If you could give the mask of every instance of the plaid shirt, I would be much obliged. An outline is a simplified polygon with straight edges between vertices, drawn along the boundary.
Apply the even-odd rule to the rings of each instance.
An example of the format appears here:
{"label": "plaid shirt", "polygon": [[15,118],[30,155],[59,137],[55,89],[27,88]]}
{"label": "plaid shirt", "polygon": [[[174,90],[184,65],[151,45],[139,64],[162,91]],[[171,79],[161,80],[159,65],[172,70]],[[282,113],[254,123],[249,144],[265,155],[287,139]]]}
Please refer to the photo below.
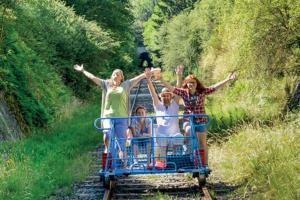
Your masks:
{"label": "plaid shirt", "polygon": [[[204,105],[205,95],[209,94],[215,91],[217,89],[213,87],[206,87],[204,91],[198,92],[200,91],[196,91],[193,95],[190,94],[188,89],[179,88],[175,88],[173,92],[175,94],[182,97],[184,105],[184,114],[205,114],[205,109]],[[195,117],[195,122],[198,123],[205,122],[207,121],[207,117]],[[189,120],[189,117],[185,118],[185,119]]]}

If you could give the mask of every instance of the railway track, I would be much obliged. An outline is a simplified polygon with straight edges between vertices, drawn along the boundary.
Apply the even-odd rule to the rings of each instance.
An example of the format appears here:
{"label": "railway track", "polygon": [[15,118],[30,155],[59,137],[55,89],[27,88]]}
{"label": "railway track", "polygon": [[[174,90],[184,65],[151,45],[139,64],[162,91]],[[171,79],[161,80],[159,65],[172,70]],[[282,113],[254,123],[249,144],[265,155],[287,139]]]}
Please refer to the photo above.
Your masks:
{"label": "railway track", "polygon": [[[147,83],[145,79],[141,81],[139,85],[133,88],[132,89],[130,93],[130,99],[132,107],[132,110],[134,110],[137,105],[141,105],[145,107],[146,108],[148,113],[154,112],[153,104],[152,102],[152,98],[148,89]],[[153,85],[154,85],[158,93],[162,90],[163,86],[161,85],[159,81],[153,81]]]}
{"label": "railway track", "polygon": [[[170,199],[191,199],[191,200],[195,199],[210,200],[210,199],[225,200],[229,199],[228,195],[231,192],[235,190],[236,187],[228,186],[220,182],[214,183],[208,183],[206,187],[199,187],[197,180],[186,174],[176,174],[144,175],[131,175],[127,177],[120,177],[115,181],[114,190],[106,190],[103,185],[102,181],[100,181],[99,170],[101,167],[101,161],[102,145],[90,153],[93,159],[91,174],[83,181],[78,183],[74,183],[72,187],[72,192],[70,196],[62,191],[64,190],[58,190],[56,193],[45,199],[50,200],[78,200],[121,199],[154,199],[165,195]],[[215,195],[213,197],[209,196],[211,192]],[[229,198],[231,199],[243,199],[238,197],[234,198]]]}
{"label": "railway track", "polygon": [[122,200],[127,199],[154,199],[160,196],[166,195],[168,198],[173,199],[203,199],[209,200],[211,199],[210,195],[206,189],[199,187],[198,182],[195,180],[188,177],[184,174],[170,174],[168,175],[163,174],[159,175],[134,175],[120,178],[116,181],[114,190],[107,190],[105,196],[104,194],[103,199],[118,199]]}
{"label": "railway track", "polygon": [[[99,171],[101,168],[101,158],[103,147],[101,143],[91,154],[93,162],[91,167],[93,172],[83,181],[78,183],[74,183],[72,187],[72,191],[71,195],[64,194],[63,190],[59,190],[54,194],[47,198],[47,200],[87,200],[110,199],[155,199],[155,197],[161,197],[165,195],[170,199],[201,199],[205,200],[218,199],[222,200],[227,198],[228,193],[235,189],[225,185],[208,183],[207,186],[199,187],[197,179],[191,177],[191,174],[166,174],[144,175],[131,175],[127,177],[118,177],[112,185],[111,190],[105,189],[99,175]],[[148,90],[147,84],[144,79],[139,86],[132,89],[130,97],[133,105],[144,105],[149,112],[153,112],[152,100]],[[158,92],[161,91],[162,87],[159,83],[155,83]],[[210,193],[215,194],[212,199]]]}

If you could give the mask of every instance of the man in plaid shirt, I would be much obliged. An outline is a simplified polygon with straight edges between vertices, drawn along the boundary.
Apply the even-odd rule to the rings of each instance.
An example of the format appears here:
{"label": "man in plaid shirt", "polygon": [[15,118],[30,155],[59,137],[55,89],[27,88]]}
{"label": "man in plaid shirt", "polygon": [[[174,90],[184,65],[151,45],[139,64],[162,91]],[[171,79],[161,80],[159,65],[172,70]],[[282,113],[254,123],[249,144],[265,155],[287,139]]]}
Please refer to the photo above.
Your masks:
{"label": "man in plaid shirt", "polygon": [[[160,77],[161,82],[171,91],[175,94],[182,97],[184,104],[184,114],[205,114],[205,110],[204,106],[205,96],[213,92],[217,89],[222,86],[229,81],[235,79],[235,73],[230,73],[227,78],[209,87],[205,87],[197,78],[195,75],[190,75],[185,78],[182,88],[177,88],[172,86],[166,82]],[[207,145],[206,126],[199,126],[194,128],[196,133],[200,151],[204,151],[204,158],[202,164],[207,165],[207,160],[208,156]],[[184,128],[186,135],[190,135],[191,130],[191,126],[189,122],[189,117],[186,117],[183,126],[183,130]],[[199,116],[194,118],[194,123],[197,124],[205,123],[207,121],[207,117]]]}

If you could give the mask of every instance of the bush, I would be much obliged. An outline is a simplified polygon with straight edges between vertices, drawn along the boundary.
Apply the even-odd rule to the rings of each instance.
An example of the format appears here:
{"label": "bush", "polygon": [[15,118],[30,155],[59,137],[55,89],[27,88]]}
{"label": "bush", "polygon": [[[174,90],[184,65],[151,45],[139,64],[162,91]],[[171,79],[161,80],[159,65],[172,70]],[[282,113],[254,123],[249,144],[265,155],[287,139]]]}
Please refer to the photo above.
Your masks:
{"label": "bush", "polygon": [[[0,88],[4,91],[6,100],[24,131],[34,127],[45,127],[50,123],[59,111],[66,104],[73,99],[74,94],[78,97],[84,99],[92,98],[95,88],[80,74],[75,72],[72,68],[73,63],[84,63],[87,70],[104,78],[110,76],[111,67],[117,65],[127,67],[132,62],[134,53],[131,49],[133,45],[133,41],[131,40],[119,50],[122,35],[121,31],[113,36],[113,31],[107,30],[109,26],[113,27],[115,24],[106,24],[106,30],[95,21],[88,21],[82,17],[75,14],[75,12],[61,1],[44,0],[40,1],[36,0],[28,1],[10,1],[1,2],[0,7],[2,13],[0,35],[1,56],[0,79]],[[114,4],[115,8],[125,9],[119,4]],[[123,19],[117,22],[122,24]],[[131,38],[130,34],[125,38]]]}
{"label": "bush", "polygon": [[250,196],[250,199],[298,199],[300,196],[300,191],[298,187],[299,183],[299,145],[300,140],[299,133],[299,113],[287,117],[286,121],[274,121],[274,126],[270,127],[255,125],[251,125],[236,130],[237,134],[231,137],[229,141],[218,147],[214,146],[211,149],[211,166],[216,167],[216,172],[221,179],[227,182],[238,184],[242,186],[240,193],[246,192],[246,194],[239,194]]}

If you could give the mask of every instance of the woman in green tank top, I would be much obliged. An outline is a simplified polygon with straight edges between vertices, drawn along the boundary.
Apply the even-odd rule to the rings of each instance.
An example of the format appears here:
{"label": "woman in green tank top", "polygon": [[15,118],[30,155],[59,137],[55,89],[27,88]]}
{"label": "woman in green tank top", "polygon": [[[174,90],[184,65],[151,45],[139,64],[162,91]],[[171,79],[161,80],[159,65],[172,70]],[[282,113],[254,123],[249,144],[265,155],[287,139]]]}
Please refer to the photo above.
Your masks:
{"label": "woman in green tank top", "polygon": [[[115,69],[111,75],[110,79],[106,80],[100,78],[92,74],[84,69],[83,65],[77,65],[73,65],[75,70],[83,73],[85,77],[91,80],[102,88],[102,96],[101,117],[129,117],[129,99],[130,89],[136,85],[141,80],[147,77],[150,77],[152,72],[156,71],[156,69],[151,70],[146,68],[145,72],[131,79],[124,81],[123,71],[119,69]],[[114,129],[114,134],[117,140],[118,145],[119,149],[119,157],[122,158],[126,157],[125,152],[126,131],[128,127],[128,119],[117,119],[112,122],[111,120],[103,120],[102,125],[103,128],[111,128],[113,123]],[[103,157],[106,157],[107,149],[109,140],[109,136],[108,132],[104,132],[103,139],[105,146],[104,153]]]}

